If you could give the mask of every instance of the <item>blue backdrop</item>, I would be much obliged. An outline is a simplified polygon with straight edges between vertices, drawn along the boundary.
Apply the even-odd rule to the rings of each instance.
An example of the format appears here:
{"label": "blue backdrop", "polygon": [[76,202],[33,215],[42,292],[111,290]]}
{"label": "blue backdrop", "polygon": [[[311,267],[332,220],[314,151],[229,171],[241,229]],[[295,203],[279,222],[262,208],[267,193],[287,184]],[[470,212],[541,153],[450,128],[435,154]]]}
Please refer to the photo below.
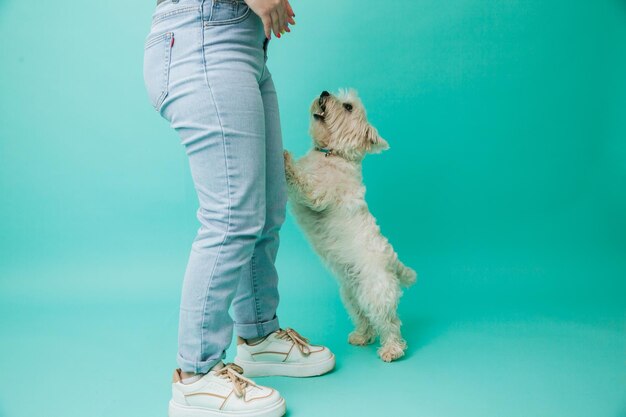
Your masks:
{"label": "blue backdrop", "polygon": [[[375,416],[384,415],[508,417],[624,417],[626,408],[626,6],[622,0],[577,1],[501,0],[293,1],[297,23],[292,33],[270,43],[268,63],[279,92],[285,146],[298,156],[309,150],[307,105],[320,91],[352,86],[359,90],[373,123],[392,148],[364,162],[369,207],[404,261],[419,272],[419,283],[406,292],[399,307],[409,348],[406,359],[386,365],[376,357],[375,347],[357,348],[346,344],[350,323],[340,303],[336,283],[319,262],[290,216],[282,232],[280,322],[330,346],[338,356],[338,370],[323,378],[300,380],[272,378],[259,381],[278,388],[286,398],[290,416]],[[142,81],[143,45],[154,6],[151,2],[106,2],[0,0],[0,371],[0,416],[133,417],[165,415],[175,360],[179,291],[189,248],[196,229],[196,200],[184,152],[176,135],[149,105]]]}

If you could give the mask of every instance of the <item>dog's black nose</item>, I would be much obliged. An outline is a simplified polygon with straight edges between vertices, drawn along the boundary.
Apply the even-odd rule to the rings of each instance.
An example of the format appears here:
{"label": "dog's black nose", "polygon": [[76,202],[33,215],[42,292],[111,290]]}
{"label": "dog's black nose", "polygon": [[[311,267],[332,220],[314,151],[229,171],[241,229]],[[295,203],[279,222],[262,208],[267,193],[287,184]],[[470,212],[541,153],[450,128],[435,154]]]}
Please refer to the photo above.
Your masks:
{"label": "dog's black nose", "polygon": [[320,95],[320,98],[323,98],[331,95],[330,94],[329,92],[324,90]]}

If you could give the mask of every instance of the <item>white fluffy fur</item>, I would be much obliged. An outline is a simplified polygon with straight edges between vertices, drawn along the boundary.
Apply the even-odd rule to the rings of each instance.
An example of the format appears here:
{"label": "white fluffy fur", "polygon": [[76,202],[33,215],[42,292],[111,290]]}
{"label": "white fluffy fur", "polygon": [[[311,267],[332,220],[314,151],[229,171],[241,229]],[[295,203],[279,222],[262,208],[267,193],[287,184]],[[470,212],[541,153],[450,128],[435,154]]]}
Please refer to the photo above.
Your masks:
{"label": "white fluffy fur", "polygon": [[[316,251],[338,278],[344,303],[355,325],[355,330],[348,336],[349,343],[356,345],[372,344],[378,334],[381,344],[378,353],[382,360],[389,362],[403,356],[406,344],[400,333],[401,323],[397,315],[398,302],[402,292],[399,285],[408,286],[416,281],[416,272],[401,263],[392,246],[382,234],[365,201],[365,188],[362,182],[361,162],[366,153],[377,153],[388,148],[387,142],[379,136],[375,128],[369,124],[362,104],[354,90],[341,90],[339,94],[316,98],[311,107],[311,122],[310,131],[315,147],[332,149],[331,155],[313,149],[296,162],[287,150],[284,154],[286,174],[292,211]],[[351,112],[344,107],[345,102],[353,106]]]}

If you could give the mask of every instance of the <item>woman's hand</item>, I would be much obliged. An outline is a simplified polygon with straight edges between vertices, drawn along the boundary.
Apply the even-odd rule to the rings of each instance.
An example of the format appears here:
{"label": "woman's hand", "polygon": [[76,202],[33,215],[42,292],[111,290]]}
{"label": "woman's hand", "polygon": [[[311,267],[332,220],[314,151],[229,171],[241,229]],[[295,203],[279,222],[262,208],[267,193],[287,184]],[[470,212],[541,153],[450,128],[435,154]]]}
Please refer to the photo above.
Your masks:
{"label": "woman's hand", "polygon": [[295,25],[295,20],[293,19],[295,16],[288,0],[245,0],[246,4],[252,9],[252,11],[260,17],[263,23],[266,37],[270,39],[272,30],[278,39],[286,31],[290,33],[289,24]]}

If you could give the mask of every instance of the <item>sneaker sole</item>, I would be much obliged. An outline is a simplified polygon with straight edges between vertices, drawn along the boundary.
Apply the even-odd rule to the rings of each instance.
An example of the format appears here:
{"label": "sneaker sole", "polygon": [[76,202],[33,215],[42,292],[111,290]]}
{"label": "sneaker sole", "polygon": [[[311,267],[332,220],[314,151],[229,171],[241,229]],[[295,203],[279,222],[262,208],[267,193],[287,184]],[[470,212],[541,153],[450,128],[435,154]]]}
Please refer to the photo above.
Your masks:
{"label": "sneaker sole", "polygon": [[303,364],[293,363],[261,362],[252,362],[240,360],[236,357],[233,361],[244,370],[244,376],[249,377],[279,376],[296,377],[309,377],[322,375],[331,371],[335,366],[335,357],[333,354],[331,357],[319,362]]}
{"label": "sneaker sole", "polygon": [[279,402],[267,408],[257,410],[241,411],[232,411],[212,410],[204,408],[187,406],[181,405],[172,401],[169,402],[168,416],[171,417],[281,417],[285,415],[286,411],[286,406],[285,401],[282,397]]}

